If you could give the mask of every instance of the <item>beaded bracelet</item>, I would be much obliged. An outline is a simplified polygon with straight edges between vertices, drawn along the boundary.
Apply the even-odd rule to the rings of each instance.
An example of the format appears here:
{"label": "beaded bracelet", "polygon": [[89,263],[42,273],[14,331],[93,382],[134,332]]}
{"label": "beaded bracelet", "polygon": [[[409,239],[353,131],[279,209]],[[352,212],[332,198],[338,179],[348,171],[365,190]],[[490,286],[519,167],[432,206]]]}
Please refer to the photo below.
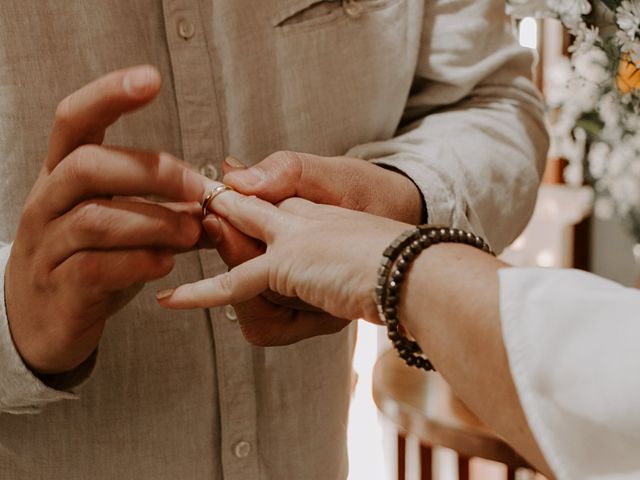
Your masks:
{"label": "beaded bracelet", "polygon": [[420,347],[415,341],[409,339],[401,333],[397,310],[398,306],[398,297],[404,276],[415,257],[424,250],[433,245],[441,243],[460,243],[475,247],[493,255],[489,245],[480,237],[472,233],[453,228],[425,225],[421,225],[398,236],[384,251],[381,263],[378,272],[378,282],[376,288],[376,299],[379,318],[387,326],[389,338],[398,352],[400,357],[409,365],[429,371],[435,369],[430,361],[424,356]]}

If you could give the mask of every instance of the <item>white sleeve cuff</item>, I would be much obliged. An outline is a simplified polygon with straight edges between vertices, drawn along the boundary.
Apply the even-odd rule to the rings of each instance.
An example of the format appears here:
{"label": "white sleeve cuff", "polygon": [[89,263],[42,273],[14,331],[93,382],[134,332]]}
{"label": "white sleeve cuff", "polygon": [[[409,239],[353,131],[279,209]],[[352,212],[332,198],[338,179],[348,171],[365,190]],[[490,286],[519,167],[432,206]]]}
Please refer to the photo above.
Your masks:
{"label": "white sleeve cuff", "polygon": [[500,271],[500,308],[504,341],[514,382],[530,427],[547,461],[558,479],[574,479],[623,480],[640,478],[640,416],[637,409],[640,404],[640,353],[640,291],[623,287],[615,283],[581,271],[567,270],[509,268]]}

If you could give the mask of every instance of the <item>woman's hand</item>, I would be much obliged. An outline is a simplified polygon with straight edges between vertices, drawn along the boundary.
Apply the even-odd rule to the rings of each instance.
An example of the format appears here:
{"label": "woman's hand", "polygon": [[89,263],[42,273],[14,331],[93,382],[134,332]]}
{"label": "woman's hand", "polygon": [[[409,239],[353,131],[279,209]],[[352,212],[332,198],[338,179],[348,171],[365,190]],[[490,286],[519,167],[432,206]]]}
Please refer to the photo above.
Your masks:
{"label": "woman's hand", "polygon": [[377,319],[374,292],[378,266],[383,250],[398,235],[412,226],[385,218],[332,206],[320,205],[298,198],[287,199],[277,207],[255,197],[247,197],[233,191],[221,193],[212,203],[213,210],[240,231],[267,244],[265,253],[234,268],[224,274],[158,294],[158,300],[165,307],[178,308],[214,307],[246,301],[269,289],[283,296],[296,297],[337,317],[347,319],[364,318],[375,323]]}

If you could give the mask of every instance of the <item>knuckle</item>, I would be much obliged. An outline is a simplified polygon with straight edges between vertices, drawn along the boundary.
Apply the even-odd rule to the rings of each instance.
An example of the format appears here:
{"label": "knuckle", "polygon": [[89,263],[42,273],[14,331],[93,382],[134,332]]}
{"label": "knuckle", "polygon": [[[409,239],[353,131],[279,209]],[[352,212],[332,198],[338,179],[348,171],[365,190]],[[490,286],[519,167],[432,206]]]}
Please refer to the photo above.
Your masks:
{"label": "knuckle", "polygon": [[159,152],[150,156],[149,165],[150,174],[159,179],[164,177],[179,181],[182,180],[182,176],[187,169],[185,167],[183,163],[178,158],[167,152]]}
{"label": "knuckle", "polygon": [[161,178],[163,172],[165,172],[170,169],[170,167],[173,163],[173,156],[165,152],[159,152],[157,153],[148,155],[145,159],[145,165],[149,176],[154,179],[158,179]]}
{"label": "knuckle", "polygon": [[54,124],[59,128],[63,128],[71,123],[72,111],[71,105],[72,101],[72,96],[67,96],[57,105],[54,116]]}
{"label": "knuckle", "polygon": [[70,157],[65,161],[66,175],[68,180],[83,183],[90,182],[96,174],[97,163],[96,158],[98,154],[99,147],[92,145],[84,145],[77,148]]}
{"label": "knuckle", "polygon": [[85,201],[75,207],[72,213],[73,222],[72,222],[74,234],[79,235],[85,238],[92,237],[106,233],[108,229],[103,218],[103,206],[94,201]]}
{"label": "knuckle", "polygon": [[294,174],[302,171],[303,158],[301,154],[297,152],[285,150],[284,151],[276,152],[277,157],[282,169],[286,171]]}
{"label": "knuckle", "polygon": [[144,228],[145,234],[154,239],[153,244],[164,245],[170,245],[176,247],[191,247],[199,240],[201,233],[200,223],[191,215],[187,213],[177,213],[161,210],[155,210],[147,218],[147,224]]}
{"label": "knuckle", "polygon": [[169,273],[170,273],[174,266],[175,262],[173,255],[169,254],[156,254],[150,253],[150,256],[148,260],[155,272],[154,273],[153,278],[163,277]]}
{"label": "knuckle", "polygon": [[174,156],[166,152],[158,152],[148,156],[145,167],[150,180],[168,187],[172,194],[179,196],[183,196],[188,184],[188,178],[189,172],[182,162]]}
{"label": "knuckle", "polygon": [[78,147],[75,151],[73,156],[77,162],[82,163],[90,163],[95,162],[96,157],[99,153],[100,149],[97,145],[89,144],[85,144]]}
{"label": "knuckle", "polygon": [[43,237],[45,234],[45,224],[42,211],[42,205],[36,202],[27,202],[23,208],[13,246],[12,251],[20,252],[27,257],[33,256],[43,244]]}
{"label": "knuckle", "polygon": [[283,166],[285,171],[289,177],[291,182],[296,184],[301,183],[305,174],[309,169],[309,164],[300,154],[293,152],[288,152],[287,159]]}
{"label": "knuckle", "polygon": [[218,286],[221,293],[226,303],[233,304],[233,298],[234,288],[232,275],[228,272],[221,274],[218,278]]}
{"label": "knuckle", "polygon": [[60,286],[53,281],[50,276],[51,270],[48,262],[43,257],[42,252],[34,253],[30,256],[33,260],[30,269],[29,277],[31,289],[37,295],[42,296],[55,295],[59,290]]}
{"label": "knuckle", "polygon": [[259,200],[257,196],[253,195],[249,195],[247,196],[237,196],[237,201],[240,206],[243,206],[250,207],[259,205],[261,201]]}

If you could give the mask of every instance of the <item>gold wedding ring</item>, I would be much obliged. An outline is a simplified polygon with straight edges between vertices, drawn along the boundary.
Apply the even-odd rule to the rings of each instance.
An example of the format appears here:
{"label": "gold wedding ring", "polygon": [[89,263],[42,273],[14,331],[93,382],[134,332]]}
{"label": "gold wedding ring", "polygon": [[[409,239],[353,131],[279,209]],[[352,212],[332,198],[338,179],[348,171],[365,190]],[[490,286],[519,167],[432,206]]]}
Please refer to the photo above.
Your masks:
{"label": "gold wedding ring", "polygon": [[202,207],[203,217],[207,216],[208,208],[211,203],[217,196],[226,191],[233,191],[233,188],[227,185],[220,185],[209,192],[204,198],[202,202]]}

